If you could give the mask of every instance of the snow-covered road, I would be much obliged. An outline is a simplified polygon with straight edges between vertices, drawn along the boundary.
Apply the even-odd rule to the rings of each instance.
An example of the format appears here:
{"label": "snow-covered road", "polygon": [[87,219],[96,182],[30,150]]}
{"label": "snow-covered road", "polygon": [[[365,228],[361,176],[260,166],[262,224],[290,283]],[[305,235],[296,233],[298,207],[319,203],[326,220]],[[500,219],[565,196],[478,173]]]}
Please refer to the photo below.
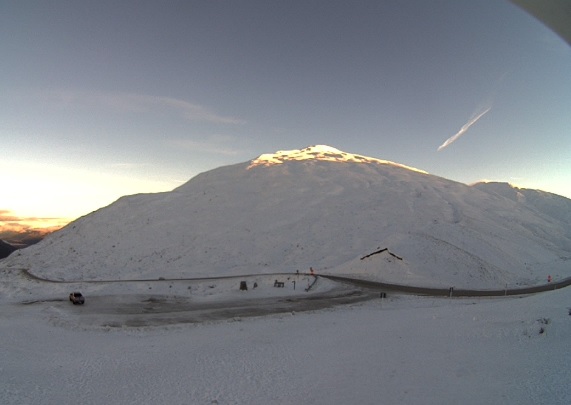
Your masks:
{"label": "snow-covered road", "polygon": [[147,294],[105,295],[88,296],[86,304],[82,306],[74,306],[63,299],[43,301],[28,301],[25,305],[34,305],[51,312],[52,316],[70,320],[84,327],[136,327],[181,324],[233,319],[294,312],[311,311],[359,302],[378,296],[345,286],[339,285],[325,291],[302,295],[254,298],[241,297],[218,300],[197,300],[189,297],[152,295]]}

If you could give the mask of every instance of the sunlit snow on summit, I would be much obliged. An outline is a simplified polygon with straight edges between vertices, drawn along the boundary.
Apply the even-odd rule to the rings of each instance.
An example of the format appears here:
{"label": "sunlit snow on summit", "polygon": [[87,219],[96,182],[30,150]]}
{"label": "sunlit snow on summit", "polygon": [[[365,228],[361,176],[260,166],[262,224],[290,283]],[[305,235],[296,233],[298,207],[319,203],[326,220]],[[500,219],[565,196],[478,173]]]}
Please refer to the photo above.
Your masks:
{"label": "sunlit snow on summit", "polygon": [[282,164],[287,161],[298,161],[311,160],[328,161],[346,163],[368,163],[385,164],[399,167],[421,173],[428,173],[422,170],[389,161],[373,158],[341,151],[333,147],[325,145],[316,145],[298,150],[286,150],[278,151],[272,154],[262,154],[257,158],[252,160],[248,169],[258,166],[270,166]]}

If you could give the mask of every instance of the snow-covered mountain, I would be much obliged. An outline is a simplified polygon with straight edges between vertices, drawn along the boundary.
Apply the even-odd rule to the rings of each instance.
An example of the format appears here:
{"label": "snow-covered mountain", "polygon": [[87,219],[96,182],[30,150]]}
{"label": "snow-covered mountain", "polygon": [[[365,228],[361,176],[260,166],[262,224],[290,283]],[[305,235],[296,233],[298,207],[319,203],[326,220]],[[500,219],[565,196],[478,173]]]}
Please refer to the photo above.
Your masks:
{"label": "snow-covered mountain", "polygon": [[431,175],[423,171],[391,162],[347,153],[320,144],[305,149],[265,154],[251,161],[219,168],[200,174],[172,192],[126,196],[106,207],[79,219],[35,245],[15,253],[0,263],[0,267],[27,268],[36,275],[62,280],[85,280],[213,276],[279,272],[307,271],[311,265],[318,272],[340,273],[409,284],[487,288],[543,282],[549,273],[553,278],[571,276],[571,200],[548,193],[516,189],[506,184],[481,184],[470,186]]}

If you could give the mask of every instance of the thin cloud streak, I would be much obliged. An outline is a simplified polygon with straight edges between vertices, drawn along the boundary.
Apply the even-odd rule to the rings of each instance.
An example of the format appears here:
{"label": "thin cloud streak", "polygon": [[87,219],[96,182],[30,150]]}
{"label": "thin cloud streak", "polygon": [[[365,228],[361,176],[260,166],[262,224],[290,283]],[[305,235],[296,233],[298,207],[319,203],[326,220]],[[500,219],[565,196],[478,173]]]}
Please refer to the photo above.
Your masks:
{"label": "thin cloud streak", "polygon": [[108,165],[109,168],[123,170],[121,169],[128,170],[138,169],[149,165],[142,163],[136,163],[120,162],[116,162],[118,163],[113,163]]}
{"label": "thin cloud streak", "polygon": [[473,125],[484,115],[492,109],[489,107],[468,121],[455,135],[446,140],[443,144],[438,147],[437,151],[440,151],[448,146],[454,142],[459,138]]}
{"label": "thin cloud streak", "polygon": [[238,155],[241,151],[224,146],[224,144],[232,143],[232,138],[224,136],[215,136],[212,140],[202,141],[197,141],[189,139],[179,139],[173,140],[170,142],[178,148],[182,148],[186,150],[205,152],[228,156],[233,156]]}
{"label": "thin cloud streak", "polygon": [[93,92],[69,90],[61,90],[55,90],[41,91],[34,95],[36,99],[64,107],[78,104],[90,107],[104,107],[109,108],[115,111],[131,113],[151,113],[161,109],[177,113],[183,118],[190,121],[198,121],[228,125],[242,125],[247,122],[242,119],[234,117],[221,115],[214,112],[203,106],[183,100],[170,97],[146,95],[131,93],[101,92]]}
{"label": "thin cloud streak", "polygon": [[220,116],[212,112],[201,106],[177,99],[166,97],[150,97],[149,102],[171,107],[171,108],[179,110],[186,119],[193,120],[198,120],[223,124],[238,125],[246,124],[246,121],[237,118]]}
{"label": "thin cloud streak", "polygon": [[46,221],[66,221],[66,218],[58,218],[48,217],[44,218],[38,217],[21,217],[14,214],[13,211],[7,210],[0,210],[0,223],[18,223],[22,222],[31,223],[42,223]]}

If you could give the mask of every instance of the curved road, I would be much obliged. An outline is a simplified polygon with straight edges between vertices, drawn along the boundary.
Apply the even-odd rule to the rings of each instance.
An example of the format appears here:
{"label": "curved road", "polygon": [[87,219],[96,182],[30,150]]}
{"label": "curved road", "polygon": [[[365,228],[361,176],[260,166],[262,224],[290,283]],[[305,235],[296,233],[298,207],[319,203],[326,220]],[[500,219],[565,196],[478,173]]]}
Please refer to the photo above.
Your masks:
{"label": "curved road", "polygon": [[[369,289],[414,294],[418,295],[439,296],[474,297],[523,295],[559,289],[571,285],[571,277],[566,278],[557,282],[551,282],[546,284],[528,287],[492,290],[444,288],[435,288],[414,286],[381,282],[338,276],[327,274],[319,274],[314,277],[322,277],[331,280]],[[53,280],[39,277],[31,273],[26,269],[21,269],[22,273],[28,278],[39,281],[54,283],[108,283],[131,282],[149,282],[172,281],[198,281],[240,278],[262,276],[290,276],[297,273],[273,273],[230,276],[187,278],[167,279],[163,278],[147,279],[119,280],[75,280],[69,281]],[[299,275],[308,276],[312,275],[308,273],[299,273]]]}
{"label": "curved road", "polygon": [[[131,294],[124,296],[119,294],[109,295],[102,294],[90,296],[85,306],[71,307],[64,298],[45,300],[27,301],[22,304],[41,304],[49,301],[49,306],[57,306],[68,311],[68,317],[74,317],[75,321],[85,325],[103,327],[138,327],[193,323],[277,314],[319,310],[336,306],[357,303],[375,298],[377,295],[360,287],[344,283],[337,283],[333,288],[308,294],[262,297],[251,297],[247,295],[240,299],[228,297],[213,301],[202,301],[190,297],[172,296],[156,294]],[[24,269],[19,269],[23,277],[43,283],[67,284],[84,283],[128,283],[145,282],[170,283],[180,281],[199,281],[227,279],[243,280],[247,275],[233,276],[177,279],[157,278],[152,279],[67,281],[46,279],[35,275]],[[291,276],[292,273],[253,274],[252,277],[278,277]],[[301,274],[311,278],[310,274]]]}
{"label": "curved road", "polygon": [[548,291],[563,288],[571,285],[571,277],[562,280],[558,282],[553,282],[546,284],[529,287],[504,289],[498,290],[487,290],[467,289],[433,288],[412,286],[372,281],[322,274],[319,276],[335,281],[342,282],[370,289],[388,291],[401,292],[420,295],[439,296],[474,297],[517,295],[522,295]]}
{"label": "curved road", "polygon": [[[103,295],[90,297],[89,304],[84,308],[74,308],[68,315],[77,316],[76,321],[88,325],[106,327],[116,327],[129,326],[133,327],[202,322],[291,312],[291,313],[323,309],[341,305],[355,303],[379,297],[379,292],[389,292],[446,297],[450,296],[459,297],[522,295],[557,289],[571,285],[571,278],[539,286],[513,289],[491,290],[479,290],[453,289],[452,294],[449,288],[429,288],[370,281],[326,274],[318,274],[315,279],[324,278],[339,283],[337,287],[327,291],[303,295],[275,297],[223,300],[216,302],[202,302],[174,297],[137,294],[131,296],[126,300],[120,296]],[[293,273],[279,273],[215,277],[172,279],[159,279],[66,281],[45,279],[32,274],[27,269],[20,269],[23,276],[40,282],[68,284],[79,283],[111,283],[198,281],[228,279],[243,279],[250,276],[291,276]],[[61,301],[62,308],[67,305],[63,299],[51,301]],[[32,301],[25,304],[40,303],[44,301]],[[304,277],[312,274],[299,273]]]}

